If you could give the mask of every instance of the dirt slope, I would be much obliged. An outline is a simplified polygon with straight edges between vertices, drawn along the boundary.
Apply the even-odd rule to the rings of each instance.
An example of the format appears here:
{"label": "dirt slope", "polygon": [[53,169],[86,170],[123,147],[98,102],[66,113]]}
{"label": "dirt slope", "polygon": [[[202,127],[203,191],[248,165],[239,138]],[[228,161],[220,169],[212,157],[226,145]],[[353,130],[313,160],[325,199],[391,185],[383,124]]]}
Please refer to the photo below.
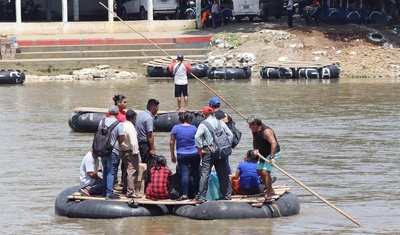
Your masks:
{"label": "dirt slope", "polygon": [[[400,65],[399,61],[400,51],[397,45],[400,41],[392,26],[392,28],[384,26],[360,25],[351,24],[337,25],[332,25],[321,23],[320,26],[307,26],[302,18],[295,16],[294,23],[294,28],[288,29],[285,16],[280,20],[272,19],[268,22],[255,21],[253,22],[243,21],[239,23],[231,22],[225,26],[214,29],[205,29],[215,32],[224,32],[224,34],[229,34],[233,33],[239,36],[239,40],[242,44],[230,50],[213,47],[213,55],[222,54],[236,55],[238,53],[253,53],[256,57],[257,65],[268,65],[268,62],[277,61],[279,57],[285,57],[290,61],[304,61],[335,62],[339,64],[341,69],[341,77],[395,77],[400,76]],[[368,42],[366,35],[372,32],[379,32],[388,40],[382,45],[376,45]]]}

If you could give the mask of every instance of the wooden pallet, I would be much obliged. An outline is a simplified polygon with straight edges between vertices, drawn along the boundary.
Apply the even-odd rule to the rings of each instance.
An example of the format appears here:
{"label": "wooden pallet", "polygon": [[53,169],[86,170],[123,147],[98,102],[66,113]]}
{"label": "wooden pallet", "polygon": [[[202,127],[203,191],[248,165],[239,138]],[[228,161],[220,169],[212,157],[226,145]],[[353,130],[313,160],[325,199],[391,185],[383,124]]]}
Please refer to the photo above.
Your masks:
{"label": "wooden pallet", "polygon": [[[137,202],[138,204],[145,205],[163,204],[164,205],[190,205],[199,204],[199,202],[192,200],[184,202],[182,201],[177,201],[169,199],[157,200],[152,200],[144,198],[136,199],[126,198],[123,194],[117,193],[120,197],[120,199],[116,199],[111,201],[126,203],[129,203],[133,201]],[[239,202],[255,204],[256,207],[260,203],[257,199],[265,194],[258,194],[254,195],[232,195],[232,200],[219,200],[227,203],[234,202]],[[80,192],[76,192],[68,197],[68,199],[74,200],[78,202],[82,200],[98,200],[103,201],[107,200],[103,197],[97,196],[87,197],[89,196],[81,196]],[[290,190],[293,186],[286,185],[277,186],[273,187],[276,195],[272,196],[272,201],[276,200],[286,192]]]}
{"label": "wooden pallet", "polygon": [[[161,58],[157,59],[150,61],[146,63],[142,63],[142,66],[146,66],[161,67],[169,67],[171,64],[173,59],[169,58]],[[188,64],[206,63],[208,62],[205,60],[187,59],[185,59],[184,62]]]}
{"label": "wooden pallet", "polygon": [[250,66],[246,63],[236,63],[230,62],[232,63],[227,63],[223,62],[225,63],[212,63],[211,66],[213,68],[245,68],[252,67]]}
{"label": "wooden pallet", "polygon": [[337,65],[337,63],[327,62],[322,62],[320,63],[312,61],[283,61],[281,62],[268,62],[268,64],[266,65],[260,65],[260,67],[283,67],[288,68],[286,67],[295,68],[319,68],[328,66],[333,65]]}

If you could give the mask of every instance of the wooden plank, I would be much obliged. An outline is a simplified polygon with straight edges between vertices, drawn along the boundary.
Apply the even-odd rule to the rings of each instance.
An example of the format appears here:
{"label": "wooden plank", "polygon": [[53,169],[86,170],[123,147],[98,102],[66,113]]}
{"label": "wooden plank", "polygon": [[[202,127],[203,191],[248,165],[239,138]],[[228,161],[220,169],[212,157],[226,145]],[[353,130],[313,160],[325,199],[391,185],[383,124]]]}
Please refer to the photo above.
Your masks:
{"label": "wooden plank", "polygon": [[268,66],[275,67],[288,67],[295,68],[299,67],[310,68],[318,68],[327,66],[332,65],[337,65],[336,63],[330,62],[324,62],[320,63],[316,62],[310,62],[292,61],[285,61],[283,62],[268,62],[267,65],[260,65],[260,67],[270,67]]}
{"label": "wooden plank", "polygon": [[[104,113],[108,112],[108,110],[107,108],[103,108],[87,107],[76,107],[78,108],[74,108],[73,111],[78,112],[89,112],[100,113]],[[158,111],[157,115],[160,115],[170,113],[179,113],[176,111],[172,110],[170,111]],[[134,109],[135,112],[138,113],[142,112],[144,110],[138,110]],[[190,112],[192,112],[196,113],[201,111],[194,110]]]}

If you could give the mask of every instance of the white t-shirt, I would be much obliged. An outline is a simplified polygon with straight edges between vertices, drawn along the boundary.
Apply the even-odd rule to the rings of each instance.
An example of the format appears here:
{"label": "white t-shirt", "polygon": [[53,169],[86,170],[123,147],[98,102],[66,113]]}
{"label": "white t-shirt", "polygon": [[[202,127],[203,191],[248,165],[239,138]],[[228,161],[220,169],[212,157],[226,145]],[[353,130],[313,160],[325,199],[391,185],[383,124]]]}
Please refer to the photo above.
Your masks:
{"label": "white t-shirt", "polygon": [[[173,72],[175,72],[174,77],[174,83],[177,85],[184,85],[188,84],[187,71],[187,70],[184,63],[183,62],[179,62],[175,64],[173,68]],[[179,67],[180,68],[176,69],[178,65]]]}
{"label": "white t-shirt", "polygon": [[82,161],[80,168],[80,188],[82,188],[88,185],[92,179],[89,174],[88,172],[95,172],[97,175],[98,171],[99,164],[99,160],[98,158],[94,158],[91,152],[89,151],[85,156]]}

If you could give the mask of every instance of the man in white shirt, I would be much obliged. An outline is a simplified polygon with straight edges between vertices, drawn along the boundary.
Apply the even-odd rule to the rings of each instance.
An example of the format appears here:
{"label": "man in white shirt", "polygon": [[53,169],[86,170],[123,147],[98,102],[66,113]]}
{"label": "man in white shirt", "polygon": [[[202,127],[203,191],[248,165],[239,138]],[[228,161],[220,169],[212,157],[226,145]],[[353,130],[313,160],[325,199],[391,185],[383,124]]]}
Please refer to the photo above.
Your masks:
{"label": "man in white shirt", "polygon": [[192,71],[192,67],[183,61],[184,59],[184,55],[180,53],[177,57],[177,61],[174,60],[171,65],[170,64],[169,70],[174,76],[174,85],[175,83],[174,91],[174,95],[177,100],[178,109],[177,110],[178,112],[181,111],[181,96],[185,97],[184,98],[185,112],[189,111],[188,110],[188,83],[187,72],[191,72]]}
{"label": "man in white shirt", "polygon": [[136,112],[132,110],[128,110],[126,113],[126,122],[124,122],[124,140],[120,147],[120,155],[125,166],[126,172],[123,172],[123,188],[122,192],[125,193],[127,198],[140,198],[140,196],[136,195],[135,190],[135,185],[138,173],[139,165],[139,147],[137,137],[137,132],[135,127],[133,123],[135,123],[136,119]]}

